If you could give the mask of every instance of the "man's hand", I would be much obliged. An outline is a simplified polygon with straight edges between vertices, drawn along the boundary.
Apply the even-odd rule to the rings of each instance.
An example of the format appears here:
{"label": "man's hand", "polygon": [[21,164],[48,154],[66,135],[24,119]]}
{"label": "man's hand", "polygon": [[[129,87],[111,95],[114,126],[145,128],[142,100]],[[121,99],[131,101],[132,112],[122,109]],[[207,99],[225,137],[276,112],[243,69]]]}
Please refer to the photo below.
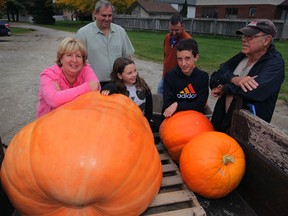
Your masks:
{"label": "man's hand", "polygon": [[178,104],[179,103],[175,102],[173,103],[164,111],[163,115],[166,117],[171,117],[175,112],[178,106]]}
{"label": "man's hand", "polygon": [[259,84],[255,81],[255,78],[258,76],[252,76],[254,77],[246,76],[240,77],[236,76],[238,77],[234,77],[231,79],[231,83],[232,83],[237,86],[241,87],[241,89],[245,92],[251,91],[257,88]]}
{"label": "man's hand", "polygon": [[219,84],[221,85],[218,85],[215,89],[214,87],[211,91],[211,95],[214,97],[221,97],[223,93],[222,91],[223,85]]}

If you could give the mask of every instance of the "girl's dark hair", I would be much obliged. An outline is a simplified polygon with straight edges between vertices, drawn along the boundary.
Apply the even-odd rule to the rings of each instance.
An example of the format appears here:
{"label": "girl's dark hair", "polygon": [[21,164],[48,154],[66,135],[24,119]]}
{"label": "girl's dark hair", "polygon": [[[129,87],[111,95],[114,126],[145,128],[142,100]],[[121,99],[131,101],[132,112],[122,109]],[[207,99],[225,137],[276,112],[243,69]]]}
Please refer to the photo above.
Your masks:
{"label": "girl's dark hair", "polygon": [[190,39],[181,39],[176,46],[177,51],[182,51],[184,50],[191,51],[194,57],[199,53],[198,46],[197,42],[193,39],[189,38]]}
{"label": "girl's dark hair", "polygon": [[[111,81],[115,83],[116,87],[118,88],[120,93],[127,95],[127,90],[125,85],[122,80],[118,77],[118,73],[121,74],[123,73],[126,66],[130,64],[134,64],[135,65],[134,61],[129,58],[124,57],[120,57],[116,59],[113,65],[113,69],[110,75]],[[136,83],[136,88],[140,91],[144,91],[145,96],[146,95],[149,94],[150,90],[150,88],[144,79],[140,77],[138,73],[137,72]]]}

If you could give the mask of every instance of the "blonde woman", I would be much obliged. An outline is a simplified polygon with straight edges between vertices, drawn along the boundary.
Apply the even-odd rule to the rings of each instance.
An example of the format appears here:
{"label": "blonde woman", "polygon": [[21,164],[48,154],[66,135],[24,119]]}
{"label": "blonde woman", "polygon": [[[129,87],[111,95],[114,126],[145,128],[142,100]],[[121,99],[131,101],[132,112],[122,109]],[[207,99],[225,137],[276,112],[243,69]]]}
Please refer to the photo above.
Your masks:
{"label": "blonde woman", "polygon": [[54,109],[66,103],[71,101],[80,95],[90,91],[96,91],[100,90],[100,84],[98,79],[90,65],[86,63],[87,57],[87,51],[83,43],[77,39],[68,37],[63,40],[60,44],[58,48],[57,53],[56,64],[43,70],[43,71],[40,75],[40,80],[39,101],[37,107],[36,116],[37,118],[42,116]]}

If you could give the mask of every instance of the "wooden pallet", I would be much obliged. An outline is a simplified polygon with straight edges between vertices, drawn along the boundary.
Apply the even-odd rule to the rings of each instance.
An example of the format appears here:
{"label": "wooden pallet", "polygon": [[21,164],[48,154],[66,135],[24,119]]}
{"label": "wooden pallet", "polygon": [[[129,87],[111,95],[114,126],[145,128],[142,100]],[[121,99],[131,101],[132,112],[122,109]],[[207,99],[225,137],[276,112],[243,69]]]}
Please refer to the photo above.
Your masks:
{"label": "wooden pallet", "polygon": [[[143,216],[178,216],[207,216],[204,210],[199,203],[194,193],[187,188],[183,181],[178,167],[173,161],[160,140],[156,145],[159,153],[162,164],[162,168],[163,176],[161,187],[159,192],[149,207],[142,215]],[[154,134],[154,136],[158,136],[158,134]]]}

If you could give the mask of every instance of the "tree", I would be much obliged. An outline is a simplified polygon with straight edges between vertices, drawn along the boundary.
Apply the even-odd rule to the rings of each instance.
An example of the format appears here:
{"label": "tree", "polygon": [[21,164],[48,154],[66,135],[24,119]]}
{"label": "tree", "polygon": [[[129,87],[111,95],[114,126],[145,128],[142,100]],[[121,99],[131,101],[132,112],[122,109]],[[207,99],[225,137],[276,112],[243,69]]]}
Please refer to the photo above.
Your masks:
{"label": "tree", "polygon": [[187,10],[188,6],[187,4],[187,0],[185,0],[185,2],[182,9],[181,8],[180,14],[185,18],[187,18],[187,12],[188,14]]}
{"label": "tree", "polygon": [[121,0],[123,1],[115,0],[110,0],[110,1],[113,5],[114,6],[117,13],[120,14],[124,14],[126,13],[128,8],[136,1],[134,0]]}
{"label": "tree", "polygon": [[71,9],[72,8],[76,11],[81,11],[83,13],[90,13],[94,10],[95,2],[97,1],[93,0],[81,0],[83,1],[75,0],[56,0],[56,4],[62,4]]}
{"label": "tree", "polygon": [[[59,4],[64,4],[64,5],[72,7],[76,10],[78,10],[82,12],[82,13],[86,13],[90,12],[90,13],[94,10],[97,0],[81,0],[83,1],[75,0],[56,0],[56,3]],[[113,5],[114,6],[117,13],[124,13],[126,12],[128,8],[136,0],[121,0],[123,1],[115,0],[110,0],[110,1]]]}
{"label": "tree", "polygon": [[0,8],[4,8],[5,6],[5,2],[6,4],[5,0],[0,0]]}
{"label": "tree", "polygon": [[25,9],[29,10],[28,8],[30,1],[31,0],[2,0],[2,5],[4,2],[4,7],[6,11],[8,20],[11,21],[11,20],[15,21],[19,21],[19,12],[21,9]]}
{"label": "tree", "polygon": [[82,22],[84,21],[83,16],[89,14],[91,14],[91,21],[92,19],[92,13],[94,9],[95,3],[97,1],[93,0],[81,0],[83,1],[75,0],[56,0],[56,5],[62,5],[63,10],[64,8],[74,12],[74,15],[75,13],[78,18],[79,16]]}
{"label": "tree", "polygon": [[32,13],[33,21],[38,24],[53,24],[55,23],[55,19],[53,17],[54,14],[53,9],[53,4],[52,0],[33,0]]}

